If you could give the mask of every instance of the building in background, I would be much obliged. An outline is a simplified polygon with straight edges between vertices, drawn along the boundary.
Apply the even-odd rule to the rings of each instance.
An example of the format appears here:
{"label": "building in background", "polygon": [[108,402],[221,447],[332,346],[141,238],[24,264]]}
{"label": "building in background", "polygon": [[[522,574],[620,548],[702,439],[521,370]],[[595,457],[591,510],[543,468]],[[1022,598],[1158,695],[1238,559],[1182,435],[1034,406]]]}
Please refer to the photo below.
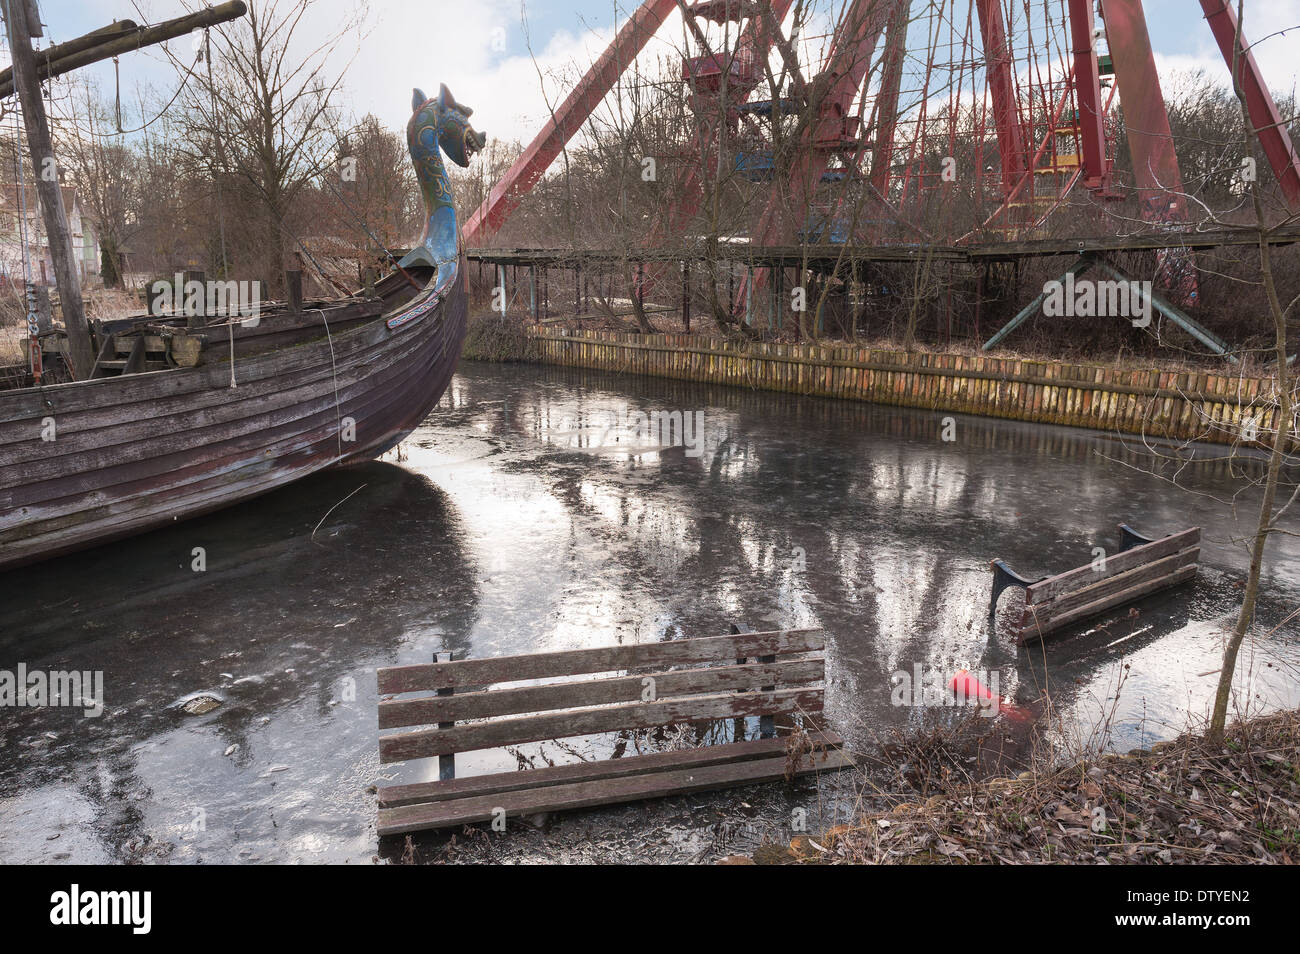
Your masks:
{"label": "building in background", "polygon": [[[22,231],[19,226],[21,204],[18,186],[10,184],[0,184],[0,282],[22,285],[23,277]],[[66,184],[60,187],[68,220],[75,258],[82,283],[97,283],[100,278],[100,251],[98,241],[84,212],[75,186]],[[39,285],[52,285],[54,281],[53,264],[36,189],[28,186],[25,193],[26,213],[25,235],[31,263],[32,280]]]}

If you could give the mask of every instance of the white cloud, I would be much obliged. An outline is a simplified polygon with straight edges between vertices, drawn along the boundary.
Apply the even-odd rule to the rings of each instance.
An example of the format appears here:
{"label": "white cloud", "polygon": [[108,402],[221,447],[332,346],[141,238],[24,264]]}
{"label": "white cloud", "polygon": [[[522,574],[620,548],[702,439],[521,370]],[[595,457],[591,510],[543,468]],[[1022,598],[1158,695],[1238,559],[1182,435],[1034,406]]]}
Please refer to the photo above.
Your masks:
{"label": "white cloud", "polygon": [[[445,82],[461,101],[475,108],[474,124],[496,139],[530,141],[548,116],[547,95],[557,105],[583,71],[597,59],[640,0],[618,0],[619,18],[614,21],[614,0],[596,6],[589,23],[571,12],[557,22],[556,9],[571,10],[567,3],[511,0],[371,0],[364,32],[344,38],[335,56],[335,69],[351,60],[344,78],[343,104],[359,115],[371,111],[393,130],[403,130],[410,114],[410,88],[418,86],[430,94]],[[1270,34],[1300,25],[1300,0],[1246,0],[1246,30],[1269,88],[1280,97],[1292,91],[1300,66],[1300,27],[1283,36]],[[1148,19],[1157,50],[1174,29],[1189,52],[1155,54],[1162,76],[1174,70],[1202,68],[1226,84],[1229,75],[1198,6],[1187,0],[1147,0]],[[121,58],[124,98],[132,102],[135,82],[149,83],[165,95],[175,88],[176,75],[158,51],[144,51]],[[300,27],[303,51],[337,31],[362,0],[316,0]],[[44,7],[54,40],[67,39],[70,28],[98,25],[103,16],[94,0],[45,0]],[[674,58],[684,39],[680,14],[674,11],[639,59],[646,69],[659,57]],[[804,28],[801,54],[812,61],[804,69],[814,71],[832,23],[821,7],[813,6],[814,20]],[[147,20],[155,21],[176,15],[188,0],[135,0]],[[521,5],[533,20],[532,56],[517,53],[523,44]],[[99,78],[102,91],[112,93],[112,64],[101,64],[86,71]],[[77,16],[59,12],[60,2],[83,5]],[[500,53],[493,44],[505,35],[512,54]],[[546,13],[545,36],[537,26]],[[545,79],[545,96],[538,73]]]}
{"label": "white cloud", "polygon": [[[1243,33],[1252,45],[1252,52],[1268,87],[1275,97],[1284,97],[1295,87],[1300,63],[1297,53],[1300,48],[1300,0],[1256,0],[1245,4],[1243,20]],[[1229,69],[1198,6],[1187,27],[1195,41],[1195,53],[1184,54],[1155,53],[1157,68],[1163,78],[1171,72],[1202,69],[1212,78],[1226,85],[1230,82]]]}
{"label": "white cloud", "polygon": [[[474,124],[497,139],[529,141],[549,116],[547,101],[557,107],[582,72],[610,45],[616,29],[610,15],[603,24],[588,29],[575,18],[572,29],[561,29],[541,37],[531,28],[531,41],[526,41],[518,0],[477,0],[473,3],[438,0],[432,4],[415,0],[386,0],[371,17],[372,29],[346,79],[351,105],[359,112],[371,111],[396,130],[404,127],[409,116],[410,89],[417,86],[430,94],[445,82],[459,100],[475,109]],[[508,55],[493,48],[506,35],[511,49],[529,45],[533,53]],[[670,37],[675,12],[658,35]]]}

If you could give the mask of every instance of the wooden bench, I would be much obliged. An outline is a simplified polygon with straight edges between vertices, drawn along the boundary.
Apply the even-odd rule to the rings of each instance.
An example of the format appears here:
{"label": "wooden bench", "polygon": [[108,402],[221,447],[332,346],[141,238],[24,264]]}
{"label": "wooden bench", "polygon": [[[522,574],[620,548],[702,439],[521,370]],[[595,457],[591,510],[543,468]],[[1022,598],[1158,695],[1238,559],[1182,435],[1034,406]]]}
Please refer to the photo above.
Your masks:
{"label": "wooden bench", "polygon": [[1194,528],[1153,540],[1122,524],[1120,552],[1066,572],[1032,581],[1018,575],[1001,560],[992,560],[994,578],[989,622],[995,623],[997,600],[1004,589],[1015,586],[1025,589],[1024,611],[1014,631],[1019,644],[1038,639],[1053,631],[1191,579],[1197,574],[1201,528]]}
{"label": "wooden bench", "polygon": [[[439,757],[439,780],[379,787],[378,833],[382,836],[781,780],[792,776],[853,766],[838,737],[812,722],[824,706],[824,638],[819,631],[738,632],[729,635],[515,656],[460,660],[378,669],[379,694],[427,693],[420,698],[380,698],[379,729],[425,727],[379,736],[381,763]],[[455,754],[532,742],[618,732],[625,749],[630,731],[681,724],[709,727],[709,734],[728,740],[717,744],[463,778],[455,777]],[[802,726],[790,755],[791,739],[776,736],[776,719]],[[534,680],[538,684],[495,688],[495,684]],[[747,735],[747,721],[754,716],[759,724]]]}

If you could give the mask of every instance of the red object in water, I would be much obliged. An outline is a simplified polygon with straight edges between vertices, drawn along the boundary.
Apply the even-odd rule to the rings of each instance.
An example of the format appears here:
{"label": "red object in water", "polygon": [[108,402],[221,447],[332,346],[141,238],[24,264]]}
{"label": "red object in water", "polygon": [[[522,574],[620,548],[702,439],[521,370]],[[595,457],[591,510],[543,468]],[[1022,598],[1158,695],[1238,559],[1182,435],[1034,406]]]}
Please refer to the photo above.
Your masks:
{"label": "red object in water", "polygon": [[1030,717],[1030,713],[1014,705],[1004,702],[967,670],[963,669],[957,671],[948,686],[957,697],[959,702],[974,701],[982,707],[990,708],[996,713],[1015,719],[1026,719]]}
{"label": "red object in water", "polygon": [[950,689],[962,699],[991,700],[995,706],[999,706],[1000,700],[975,677],[964,669],[957,671],[950,683]]}

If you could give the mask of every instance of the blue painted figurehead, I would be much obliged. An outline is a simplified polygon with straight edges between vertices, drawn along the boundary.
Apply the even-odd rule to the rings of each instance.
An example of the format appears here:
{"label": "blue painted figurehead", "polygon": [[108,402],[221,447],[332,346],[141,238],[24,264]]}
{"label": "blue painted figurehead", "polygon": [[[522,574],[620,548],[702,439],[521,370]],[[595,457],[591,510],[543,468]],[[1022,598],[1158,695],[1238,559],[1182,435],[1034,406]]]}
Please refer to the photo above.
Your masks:
{"label": "blue painted figurehead", "polygon": [[420,243],[401,260],[402,267],[428,266],[438,268],[435,288],[441,290],[454,278],[459,258],[459,228],[450,185],[442,159],[443,154],[462,167],[468,166],[470,158],[486,144],[486,135],[475,131],[467,121],[473,110],[457,103],[446,85],[441,85],[439,95],[431,100],[419,88],[413,91],[413,114],[408,123],[407,134],[408,146],[428,216]]}

